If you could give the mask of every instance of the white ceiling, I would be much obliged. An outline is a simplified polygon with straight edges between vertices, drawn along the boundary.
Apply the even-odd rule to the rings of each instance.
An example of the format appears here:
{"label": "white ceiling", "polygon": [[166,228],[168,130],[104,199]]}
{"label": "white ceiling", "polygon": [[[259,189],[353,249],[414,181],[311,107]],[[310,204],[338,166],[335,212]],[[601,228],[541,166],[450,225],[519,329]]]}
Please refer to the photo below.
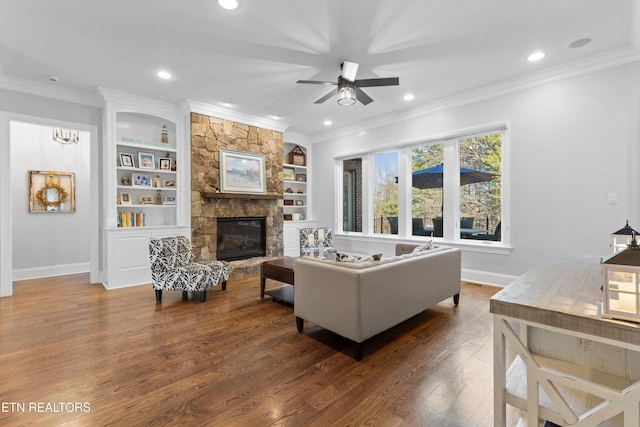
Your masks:
{"label": "white ceiling", "polygon": [[[243,0],[236,11],[222,10],[214,0],[0,0],[0,78],[25,79],[90,94],[102,87],[174,103],[189,99],[217,106],[222,102],[231,102],[235,111],[259,117],[280,116],[283,123],[290,124],[289,130],[311,135],[331,132],[322,122],[331,118],[333,131],[397,111],[414,108],[466,92],[510,82],[529,81],[588,66],[600,68],[637,54],[635,42],[638,38],[636,0]],[[368,105],[338,106],[334,98],[321,105],[313,103],[331,89],[325,86],[295,84],[298,79],[335,80],[340,73],[339,64],[345,60],[359,63],[358,78],[399,76],[400,86],[365,88],[365,92],[376,101]],[[539,63],[528,63],[527,56],[535,50],[544,50],[547,56]],[[567,47],[571,42],[586,37],[593,39],[585,47],[574,49]],[[176,78],[164,82],[154,75],[160,69],[169,70]],[[407,92],[416,95],[412,103],[402,100]],[[51,74],[60,78],[56,84],[48,81]]]}

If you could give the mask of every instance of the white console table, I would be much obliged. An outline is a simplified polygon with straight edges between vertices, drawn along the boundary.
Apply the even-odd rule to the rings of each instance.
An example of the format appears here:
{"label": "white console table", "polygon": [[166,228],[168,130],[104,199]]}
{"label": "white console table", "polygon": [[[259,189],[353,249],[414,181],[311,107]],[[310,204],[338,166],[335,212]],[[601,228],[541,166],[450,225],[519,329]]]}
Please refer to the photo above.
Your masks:
{"label": "white console table", "polygon": [[564,426],[615,426],[640,427],[640,324],[607,319],[601,316],[603,274],[597,257],[565,257],[551,259],[535,267],[494,296],[490,302],[490,311],[494,317],[494,425],[503,427],[516,425],[539,426],[545,420]]}

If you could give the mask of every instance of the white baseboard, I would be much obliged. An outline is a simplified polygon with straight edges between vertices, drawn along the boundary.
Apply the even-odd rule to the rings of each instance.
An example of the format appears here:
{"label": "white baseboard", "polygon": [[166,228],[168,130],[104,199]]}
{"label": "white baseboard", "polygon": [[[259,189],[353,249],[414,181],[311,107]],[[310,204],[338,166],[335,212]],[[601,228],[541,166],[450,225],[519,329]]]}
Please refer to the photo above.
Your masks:
{"label": "white baseboard", "polygon": [[468,269],[463,268],[461,272],[462,280],[465,281],[481,284],[491,285],[493,286],[504,287],[508,285],[518,277],[499,273],[495,273],[484,271]]}
{"label": "white baseboard", "polygon": [[12,273],[12,280],[15,281],[48,277],[60,276],[65,275],[90,272],[90,262],[82,263],[41,267],[22,269],[14,269]]}

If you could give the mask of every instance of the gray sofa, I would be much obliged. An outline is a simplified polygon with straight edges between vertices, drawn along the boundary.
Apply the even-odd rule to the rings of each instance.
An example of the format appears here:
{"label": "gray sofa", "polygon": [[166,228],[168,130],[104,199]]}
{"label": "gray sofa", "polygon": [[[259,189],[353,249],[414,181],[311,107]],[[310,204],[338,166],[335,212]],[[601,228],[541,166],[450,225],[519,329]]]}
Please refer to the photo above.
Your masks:
{"label": "gray sofa", "polygon": [[296,260],[294,268],[295,276],[294,309],[298,331],[303,332],[305,319],[355,342],[355,360],[361,360],[363,355],[363,341],[408,319],[449,297],[453,297],[456,305],[459,300],[461,273],[461,253],[457,248],[441,247],[417,253],[411,252],[416,245],[396,244],[396,256],[380,260],[355,264],[303,257]]}

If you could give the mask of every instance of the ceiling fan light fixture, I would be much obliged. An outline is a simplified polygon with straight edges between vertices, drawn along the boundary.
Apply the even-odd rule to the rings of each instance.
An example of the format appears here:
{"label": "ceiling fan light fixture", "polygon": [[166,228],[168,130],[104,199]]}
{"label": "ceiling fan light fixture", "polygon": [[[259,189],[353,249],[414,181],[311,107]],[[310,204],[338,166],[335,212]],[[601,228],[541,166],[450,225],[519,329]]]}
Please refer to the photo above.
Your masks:
{"label": "ceiling fan light fixture", "polygon": [[339,105],[347,106],[355,104],[356,100],[356,92],[354,86],[343,86],[338,89],[337,97],[337,101]]}

